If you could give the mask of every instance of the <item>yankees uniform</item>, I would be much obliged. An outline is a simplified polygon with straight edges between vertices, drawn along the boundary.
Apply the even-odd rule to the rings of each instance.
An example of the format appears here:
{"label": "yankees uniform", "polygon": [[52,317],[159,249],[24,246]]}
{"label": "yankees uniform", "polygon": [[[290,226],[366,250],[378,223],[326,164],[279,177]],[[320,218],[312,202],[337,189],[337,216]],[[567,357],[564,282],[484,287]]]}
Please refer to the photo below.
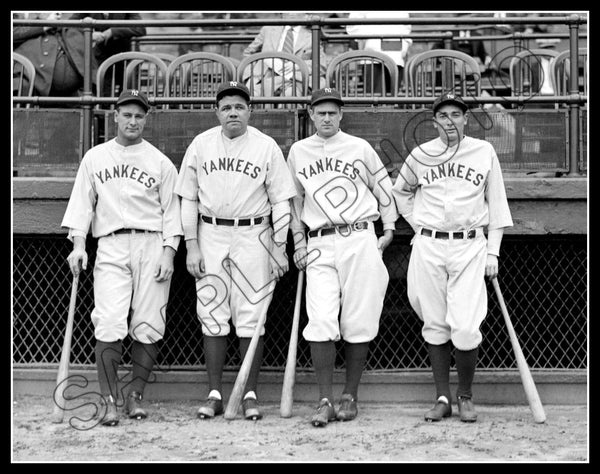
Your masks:
{"label": "yankees uniform", "polygon": [[[118,137],[90,149],[82,159],[62,223],[63,227],[69,228],[68,238],[73,241],[77,238],[85,239],[91,224],[92,236],[99,239],[94,269],[94,308],[91,315],[97,342],[97,360],[103,394],[115,396],[115,380],[110,380],[110,388],[103,386],[104,369],[100,368],[102,359],[114,355],[118,365],[121,353],[121,341],[129,334],[134,341],[134,363],[139,362],[136,357],[137,343],[143,360],[150,353],[155,355],[154,344],[163,338],[166,321],[166,309],[172,272],[172,258],[177,249],[182,231],[179,200],[173,191],[177,177],[177,170],[169,158],[141,137],[148,107],[147,98],[136,90],[125,90],[118,100],[114,119],[119,124]],[[80,261],[87,262],[87,258],[73,251],[72,269],[76,272]],[[141,394],[143,386],[131,385]],[[154,361],[145,361],[146,368]]]}
{"label": "yankees uniform", "polygon": [[[378,333],[379,321],[389,277],[374,229],[374,222],[381,217],[384,230],[388,231],[391,240],[398,215],[391,194],[392,183],[378,155],[366,140],[345,133],[338,128],[343,103],[338,92],[333,89],[327,88],[314,92],[311,103],[311,118],[315,122],[317,133],[292,145],[287,160],[296,185],[297,195],[292,201],[292,230],[297,251],[306,247],[307,256],[306,275],[306,307],[309,320],[302,333],[305,339],[311,342],[316,372],[321,370],[319,347],[326,347],[329,363],[334,342],[343,338],[349,347],[362,347],[361,360],[366,358],[366,346]],[[312,420],[316,427],[327,424],[331,386],[320,386],[321,401],[326,398],[325,416]],[[343,397],[348,396],[355,403],[357,384],[352,383],[345,388]],[[351,419],[356,415],[354,406],[351,414],[343,419]],[[308,228],[308,243],[305,239],[305,228]],[[360,377],[361,365],[354,374]],[[322,346],[314,343],[327,343]]]}
{"label": "yankees uniform", "polygon": [[[415,148],[407,158],[393,187],[393,195],[399,211],[415,231],[407,276],[409,302],[423,323],[422,334],[429,348],[434,374],[445,378],[446,363],[449,369],[449,340],[455,345],[459,383],[458,398],[471,399],[470,370],[461,370],[461,358],[471,353],[470,362],[476,361],[477,349],[483,339],[479,328],[487,312],[487,292],[484,276],[495,276],[503,228],[513,225],[508,205],[498,158],[491,144],[486,141],[465,136],[463,132],[468,108],[461,98],[453,94],[445,94],[434,102],[434,115],[440,136]],[[449,405],[449,390],[445,380],[438,388],[438,396],[445,396]],[[441,348],[443,348],[443,370],[436,372],[436,362]],[[462,415],[462,407],[459,403],[462,421],[474,421],[474,416]],[[484,234],[483,228],[488,227],[489,241]],[[466,372],[464,384],[461,385],[462,372]],[[447,417],[448,409],[443,406],[442,414]]]}
{"label": "yankees uniform", "polygon": [[[296,192],[281,150],[275,140],[248,124],[250,113],[250,93],[245,85],[234,81],[221,84],[217,92],[217,116],[221,124],[198,135],[188,147],[181,166],[176,189],[182,200],[182,219],[188,254],[186,264],[190,273],[196,277],[197,315],[202,324],[204,347],[210,390],[207,401],[198,411],[198,418],[211,418],[223,412],[222,395],[222,373],[231,319],[239,339],[240,353],[243,360],[258,322],[266,317],[277,279],[286,272],[289,264],[285,250],[290,217],[289,200]],[[260,419],[255,390],[262,357],[264,324],[260,332],[243,402],[244,415],[248,419]]]}

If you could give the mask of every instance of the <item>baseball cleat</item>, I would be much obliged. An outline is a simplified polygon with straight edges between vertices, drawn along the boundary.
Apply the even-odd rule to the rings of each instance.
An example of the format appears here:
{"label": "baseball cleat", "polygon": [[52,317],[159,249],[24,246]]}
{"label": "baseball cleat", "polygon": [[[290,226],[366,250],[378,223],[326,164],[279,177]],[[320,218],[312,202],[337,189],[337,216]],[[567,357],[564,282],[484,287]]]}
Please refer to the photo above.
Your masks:
{"label": "baseball cleat", "polygon": [[110,395],[104,399],[103,398],[103,403],[106,408],[104,415],[101,420],[101,424],[104,426],[114,426],[118,425],[119,421],[116,405],[114,398]]}
{"label": "baseball cleat", "polygon": [[200,419],[209,419],[215,416],[223,414],[224,410],[222,400],[213,397],[209,397],[204,405],[198,409],[197,417]]}
{"label": "baseball cleat", "polygon": [[475,422],[477,419],[477,415],[471,398],[466,397],[462,397],[458,396],[458,404],[460,419],[463,422]]}
{"label": "baseball cleat", "polygon": [[316,427],[322,427],[327,426],[328,422],[336,420],[336,416],[335,411],[331,403],[327,398],[323,398],[320,402],[317,409],[317,413],[313,416],[311,420],[311,424]]}
{"label": "baseball cleat", "polygon": [[136,391],[132,391],[128,396],[126,401],[125,408],[125,412],[129,418],[138,420],[147,418],[147,412],[142,406],[142,394]]}
{"label": "baseball cleat", "polygon": [[442,397],[440,397],[433,408],[425,413],[424,420],[430,422],[434,422],[441,421],[443,418],[450,417],[452,413],[452,408],[450,403],[446,403]]}
{"label": "baseball cleat", "polygon": [[243,410],[245,419],[256,421],[262,419],[262,415],[259,409],[257,400],[253,398],[247,398],[243,400],[242,405]]}
{"label": "baseball cleat", "polygon": [[350,394],[343,394],[341,398],[340,405],[336,417],[337,421],[349,421],[354,419],[357,415],[357,402],[355,398]]}

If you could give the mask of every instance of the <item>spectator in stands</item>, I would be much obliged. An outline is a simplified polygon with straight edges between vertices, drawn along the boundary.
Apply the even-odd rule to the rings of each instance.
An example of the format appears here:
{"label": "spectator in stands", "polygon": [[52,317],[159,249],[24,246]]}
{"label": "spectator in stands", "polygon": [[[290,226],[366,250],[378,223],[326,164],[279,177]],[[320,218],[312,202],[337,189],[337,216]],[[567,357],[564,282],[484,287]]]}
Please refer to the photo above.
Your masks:
{"label": "spectator in stands", "polygon": [[[374,38],[357,39],[358,49],[371,50],[383,52],[392,58],[396,64],[398,69],[399,87],[402,83],[405,63],[412,42],[411,38]],[[390,35],[394,34],[399,36],[411,34],[412,28],[410,24],[383,25],[379,24],[356,24],[347,26],[346,30],[349,35]],[[360,11],[358,12],[351,12],[347,18],[352,19],[362,18],[366,19],[373,18],[386,18],[395,19],[410,18],[409,12],[395,11]],[[380,76],[381,71],[374,71],[379,75],[374,78],[375,86],[374,92],[381,92],[380,88],[381,80],[376,78]]]}
{"label": "spectator in stands", "polygon": [[[83,87],[84,61],[84,43],[82,30],[77,28],[46,26],[19,26],[13,28],[13,45],[14,51],[23,55],[32,61],[36,69],[36,76],[34,84],[34,95],[68,97],[80,95]],[[27,14],[28,19],[60,20],[62,16],[61,12],[45,13],[31,12]],[[97,68],[97,62],[93,57],[92,64],[93,79]],[[25,18],[25,14],[15,14],[14,19]]]}
{"label": "spectator in stands", "polygon": [[[301,25],[293,26],[289,25],[263,26],[258,34],[242,53],[246,57],[258,52],[281,51],[296,55],[307,63],[310,72],[309,81],[309,90],[312,85],[312,32],[307,26]],[[271,91],[271,83],[266,81],[273,81],[273,87],[276,95],[288,96],[293,95],[302,95],[302,88],[301,77],[296,74],[296,91],[293,90],[293,85],[290,74],[285,74],[285,84],[282,78],[284,71],[269,68],[264,72],[257,68],[252,79],[250,75],[250,68],[243,79],[250,89],[256,91]],[[320,70],[319,87],[325,87],[326,57],[322,43],[320,49]],[[293,20],[306,18],[306,13],[289,12],[281,14],[281,18]],[[290,30],[292,31],[293,39],[289,48],[286,45],[286,38]]]}
{"label": "spectator in stands", "polygon": [[[109,57],[119,53],[131,50],[131,38],[135,36],[141,36],[146,34],[146,28],[141,24],[133,26],[117,26],[113,27],[101,26],[96,26],[93,32],[93,47],[96,60],[100,64]],[[83,12],[72,14],[69,19],[75,20],[77,19],[92,18],[98,20],[142,20],[140,14],[136,13]],[[116,77],[122,77],[124,64],[118,64],[116,67]],[[105,84],[110,83],[110,77],[105,77]]]}

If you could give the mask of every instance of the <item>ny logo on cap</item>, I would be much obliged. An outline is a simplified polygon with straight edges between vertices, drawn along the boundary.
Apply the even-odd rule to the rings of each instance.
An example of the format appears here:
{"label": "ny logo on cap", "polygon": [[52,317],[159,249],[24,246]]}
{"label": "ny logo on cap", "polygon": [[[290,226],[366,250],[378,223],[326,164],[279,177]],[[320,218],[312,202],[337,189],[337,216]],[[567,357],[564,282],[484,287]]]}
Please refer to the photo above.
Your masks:
{"label": "ny logo on cap", "polygon": [[139,94],[139,90],[133,89],[130,91],[131,95],[136,96],[140,95]]}
{"label": "ny logo on cap", "polygon": [[332,89],[330,88],[324,88],[324,91],[327,93],[332,93]]}
{"label": "ny logo on cap", "polygon": [[449,93],[445,96],[449,99],[455,99],[455,98],[454,94],[450,93]]}
{"label": "ny logo on cap", "polygon": [[235,87],[239,86],[238,85],[237,81],[230,81],[230,86]]}

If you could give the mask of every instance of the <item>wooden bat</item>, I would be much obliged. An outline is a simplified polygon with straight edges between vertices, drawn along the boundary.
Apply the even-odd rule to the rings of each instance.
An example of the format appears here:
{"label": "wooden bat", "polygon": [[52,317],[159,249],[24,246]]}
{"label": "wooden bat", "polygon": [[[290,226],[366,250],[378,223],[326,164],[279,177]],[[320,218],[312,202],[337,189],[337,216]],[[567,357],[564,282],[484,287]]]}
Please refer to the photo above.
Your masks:
{"label": "wooden bat", "polygon": [[62,350],[57,376],[56,387],[54,391],[54,405],[52,418],[54,423],[62,423],[64,416],[64,409],[66,401],[64,397],[64,389],[59,385],[66,380],[69,375],[69,371],[72,337],[76,299],[79,277],[74,275],[71,292],[68,316],[66,326]]}
{"label": "wooden bat", "polygon": [[245,387],[247,382],[259,339],[261,329],[264,325],[266,320],[267,313],[266,310],[259,320],[256,326],[245,356],[237,376],[224,413],[224,418],[230,420],[234,419],[237,415]]}
{"label": "wooden bat", "polygon": [[284,418],[288,418],[292,416],[293,396],[293,392],[295,380],[295,375],[297,356],[298,330],[301,305],[302,292],[304,277],[304,271],[300,271],[298,275],[297,291],[294,310],[292,326],[289,345],[283,383],[280,407],[280,416]]}
{"label": "wooden bat", "polygon": [[529,368],[523,353],[510,318],[496,277],[492,281],[505,321],[516,360],[520,374],[521,379],[529,405],[536,423],[544,423],[546,419],[545,412]]}

